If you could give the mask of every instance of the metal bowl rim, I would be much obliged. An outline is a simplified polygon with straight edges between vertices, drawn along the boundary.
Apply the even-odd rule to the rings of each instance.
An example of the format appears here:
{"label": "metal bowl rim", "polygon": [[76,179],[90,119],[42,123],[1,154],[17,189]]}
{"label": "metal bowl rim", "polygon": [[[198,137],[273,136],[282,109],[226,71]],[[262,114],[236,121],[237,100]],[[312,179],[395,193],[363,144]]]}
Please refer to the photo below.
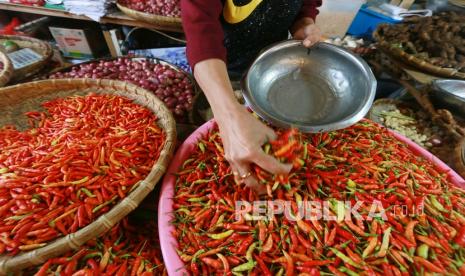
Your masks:
{"label": "metal bowl rim", "polygon": [[458,96],[455,94],[443,88],[441,84],[446,83],[455,82],[464,83],[465,85],[465,81],[464,80],[444,79],[437,79],[432,81],[433,87],[433,93],[437,94],[440,93],[440,94],[450,96],[457,100],[464,102],[465,100],[465,98]]}
{"label": "metal bowl rim", "polygon": [[278,51],[290,47],[294,47],[302,44],[302,41],[296,40],[286,40],[286,41],[275,43],[264,49],[255,59],[248,69],[241,82],[244,98],[248,107],[250,107],[259,117],[275,126],[284,128],[295,127],[306,133],[314,133],[332,131],[342,129],[350,126],[361,120],[369,111],[375,97],[377,84],[376,78],[369,67],[362,58],[353,54],[344,48],[327,43],[321,42],[312,47],[321,47],[335,51],[349,58],[354,60],[357,65],[363,70],[368,79],[367,82],[372,83],[370,91],[367,93],[368,98],[363,105],[361,105],[351,114],[336,122],[325,124],[309,126],[308,125],[296,124],[284,121],[277,118],[265,111],[255,102],[251,92],[250,92],[248,80],[252,67],[258,62],[272,52]]}

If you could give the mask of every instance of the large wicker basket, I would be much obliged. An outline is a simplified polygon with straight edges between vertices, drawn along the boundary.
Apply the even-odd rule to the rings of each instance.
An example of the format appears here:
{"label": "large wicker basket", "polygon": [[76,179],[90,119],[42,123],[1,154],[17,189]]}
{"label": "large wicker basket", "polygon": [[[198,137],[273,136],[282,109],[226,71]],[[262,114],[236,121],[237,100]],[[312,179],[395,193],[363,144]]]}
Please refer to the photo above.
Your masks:
{"label": "large wicker basket", "polygon": [[454,152],[454,156],[453,158],[454,162],[454,166],[457,172],[458,173],[463,177],[465,178],[465,137],[464,137],[461,142],[458,143],[455,148]]}
{"label": "large wicker basket", "polygon": [[0,35],[0,44],[6,40],[10,40],[14,42],[21,48],[29,48],[33,50],[42,56],[41,60],[35,63],[19,69],[15,70],[13,75],[11,79],[12,82],[16,82],[35,74],[39,72],[46,64],[51,58],[53,54],[52,46],[46,42],[38,39],[22,36]]}
{"label": "large wicker basket", "polygon": [[7,84],[9,81],[13,73],[13,66],[10,61],[8,57],[4,52],[0,51],[0,63],[4,64],[3,65],[3,69],[0,69],[0,87],[1,87]]}
{"label": "large wicker basket", "polygon": [[441,77],[461,79],[465,79],[465,73],[460,72],[453,68],[446,68],[437,66],[430,63],[426,60],[418,58],[413,55],[407,53],[403,50],[399,48],[394,46],[391,42],[385,40],[379,32],[384,25],[382,24],[377,28],[373,34],[374,39],[378,42],[378,48],[380,49],[388,55],[397,59],[403,62],[408,65],[412,66],[421,70],[425,72],[433,74]]}
{"label": "large wicker basket", "polygon": [[148,108],[157,115],[159,126],[166,132],[166,140],[161,151],[159,158],[153,166],[148,176],[125,198],[105,214],[92,223],[76,232],[51,242],[44,247],[14,256],[0,256],[0,275],[23,269],[27,267],[40,264],[51,258],[77,248],[89,240],[99,236],[108,230],[137,207],[141,202],[153,189],[166,170],[172,156],[175,145],[176,133],[174,119],[164,104],[148,91],[133,85],[118,81],[82,79],[63,79],[61,80],[45,80],[7,87],[0,90],[0,125],[13,124],[21,128],[27,128],[27,118],[21,114],[27,111],[41,109],[40,104],[45,101],[60,97],[64,97],[72,95],[84,95],[89,93],[114,94],[123,96],[132,99],[137,103]]}
{"label": "large wicker basket", "polygon": [[139,20],[160,26],[164,26],[169,27],[181,32],[182,30],[182,23],[181,18],[164,16],[146,13],[131,9],[118,3],[117,2],[117,7],[124,13],[130,17]]}

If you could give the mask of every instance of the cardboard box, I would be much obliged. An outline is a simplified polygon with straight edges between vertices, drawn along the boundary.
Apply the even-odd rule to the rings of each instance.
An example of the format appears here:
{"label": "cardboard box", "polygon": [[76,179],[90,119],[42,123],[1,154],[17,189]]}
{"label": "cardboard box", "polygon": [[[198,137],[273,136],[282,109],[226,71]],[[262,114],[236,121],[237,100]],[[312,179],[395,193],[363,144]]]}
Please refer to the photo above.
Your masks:
{"label": "cardboard box", "polygon": [[[65,57],[78,58],[88,59],[89,58],[96,58],[101,53],[102,47],[102,43],[95,39],[96,35],[96,31],[89,29],[77,29],[71,28],[53,27],[49,27],[51,33],[53,37],[57,43],[60,49]],[[103,47],[106,48],[104,44]]]}

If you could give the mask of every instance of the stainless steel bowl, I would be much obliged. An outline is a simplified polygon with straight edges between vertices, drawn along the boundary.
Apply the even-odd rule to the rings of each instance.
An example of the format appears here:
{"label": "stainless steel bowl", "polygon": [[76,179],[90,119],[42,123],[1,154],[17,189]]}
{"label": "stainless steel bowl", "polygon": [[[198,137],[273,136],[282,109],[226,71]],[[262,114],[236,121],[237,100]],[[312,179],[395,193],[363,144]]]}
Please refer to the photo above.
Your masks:
{"label": "stainless steel bowl", "polygon": [[361,120],[369,110],[374,99],[376,91],[376,81],[371,70],[363,60],[344,49],[327,43],[320,43],[309,49],[305,48],[300,41],[289,40],[272,46],[260,54],[249,69],[243,80],[244,96],[249,107],[265,120],[278,127],[296,127],[305,132],[318,132],[335,130],[347,127]]}
{"label": "stainless steel bowl", "polygon": [[434,89],[432,94],[434,102],[438,104],[440,108],[441,107],[445,107],[449,109],[454,113],[458,113],[465,116],[465,81],[457,80],[434,80],[433,85]]}

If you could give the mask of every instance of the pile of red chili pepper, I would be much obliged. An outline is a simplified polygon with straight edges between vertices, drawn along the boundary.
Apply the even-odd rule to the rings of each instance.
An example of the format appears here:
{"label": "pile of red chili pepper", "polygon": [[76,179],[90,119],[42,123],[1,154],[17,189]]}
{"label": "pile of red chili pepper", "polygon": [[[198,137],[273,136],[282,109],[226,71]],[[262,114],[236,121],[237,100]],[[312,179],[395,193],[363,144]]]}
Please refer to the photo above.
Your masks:
{"label": "pile of red chili pepper", "polygon": [[21,251],[35,249],[60,236],[69,234],[87,225],[106,212],[140,183],[150,171],[160,152],[166,136],[157,124],[157,117],[148,109],[134,103],[129,99],[112,95],[93,95],[76,96],[54,100],[44,103],[45,112],[28,112],[30,128],[22,132],[8,125],[0,129],[0,253],[6,252],[13,255]]}
{"label": "pile of red chili pepper", "polygon": [[[279,139],[264,147],[265,151],[285,162],[291,162],[295,165],[289,176],[273,176],[254,166],[255,175],[267,188],[268,194],[260,197],[242,184],[237,184],[225,159],[220,138],[216,129],[198,143],[198,148],[184,164],[178,175],[175,187],[174,210],[175,238],[179,241],[178,254],[185,263],[185,268],[194,275],[241,275],[245,273],[249,275],[328,275],[426,275],[434,273],[465,276],[465,191],[452,185],[448,180],[446,172],[438,171],[431,162],[413,154],[406,145],[396,139],[383,128],[367,120],[346,129],[322,134],[302,134],[295,130],[277,131]],[[278,200],[290,202],[290,213],[297,219],[288,219],[282,214],[254,221],[249,212],[236,220],[236,201],[252,202],[257,200]],[[307,201],[329,202],[329,212],[335,218],[331,220],[300,218],[298,206]],[[345,206],[344,201],[348,201],[354,206],[359,202],[358,212],[362,217],[346,216],[350,209]],[[376,208],[378,216],[373,218],[369,216],[373,202],[379,202]],[[404,206],[408,212],[400,212],[396,206]],[[383,208],[386,220],[381,216]]]}
{"label": "pile of red chili pepper", "polygon": [[88,242],[78,250],[66,254],[60,257],[49,259],[42,266],[30,269],[25,272],[29,275],[41,276],[50,275],[64,275],[62,276],[75,275],[91,276],[98,275],[127,275],[131,276],[142,275],[166,275],[159,245],[157,229],[157,224],[153,221],[143,225],[135,222],[127,218],[125,218],[100,238],[94,239]]}

